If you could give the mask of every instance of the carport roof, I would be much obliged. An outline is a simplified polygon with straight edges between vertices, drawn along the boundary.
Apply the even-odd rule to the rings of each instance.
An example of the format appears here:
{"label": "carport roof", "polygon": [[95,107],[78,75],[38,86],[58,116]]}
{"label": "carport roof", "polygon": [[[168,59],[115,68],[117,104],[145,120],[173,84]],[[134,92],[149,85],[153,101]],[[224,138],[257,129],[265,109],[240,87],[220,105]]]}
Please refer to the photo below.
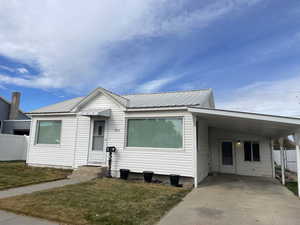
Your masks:
{"label": "carport roof", "polygon": [[256,134],[257,135],[266,136],[272,138],[277,138],[287,136],[295,133],[300,132],[300,118],[292,117],[287,117],[270,115],[253,113],[235,111],[215,109],[202,108],[198,107],[189,107],[188,110],[199,117],[207,122],[209,127],[212,127],[229,130],[246,133]]}

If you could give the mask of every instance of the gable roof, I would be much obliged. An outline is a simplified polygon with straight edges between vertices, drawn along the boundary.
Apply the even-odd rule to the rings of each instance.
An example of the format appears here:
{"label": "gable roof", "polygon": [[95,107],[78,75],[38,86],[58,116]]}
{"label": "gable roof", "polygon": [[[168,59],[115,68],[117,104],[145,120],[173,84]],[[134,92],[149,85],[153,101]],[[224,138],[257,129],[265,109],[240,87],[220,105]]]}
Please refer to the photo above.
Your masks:
{"label": "gable roof", "polygon": [[168,92],[160,93],[142,94],[118,95],[107,90],[103,88],[97,88],[88,95],[84,97],[79,97],[68,100],[44,107],[30,112],[29,114],[42,113],[64,113],[73,112],[77,111],[80,107],[90,101],[100,92],[125,108],[146,108],[169,107],[179,107],[190,106],[209,107],[207,108],[213,107],[212,90],[210,89],[183,91]]}

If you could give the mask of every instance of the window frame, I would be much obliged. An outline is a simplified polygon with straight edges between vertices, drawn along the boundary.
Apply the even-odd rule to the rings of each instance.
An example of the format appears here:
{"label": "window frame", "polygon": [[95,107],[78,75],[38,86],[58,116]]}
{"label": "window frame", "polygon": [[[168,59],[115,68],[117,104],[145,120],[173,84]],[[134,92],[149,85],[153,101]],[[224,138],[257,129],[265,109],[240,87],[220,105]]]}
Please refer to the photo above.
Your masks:
{"label": "window frame", "polygon": [[[146,117],[127,117],[125,118],[126,122],[125,130],[124,147],[125,145],[124,150],[133,151],[137,150],[138,151],[162,151],[170,152],[179,151],[185,151],[185,117],[183,116],[148,116]],[[135,147],[127,146],[128,142],[128,120],[130,120],[131,119],[138,119],[142,120],[149,119],[180,119],[182,122],[182,147],[180,148],[176,148],[150,147]]]}
{"label": "window frame", "polygon": [[[62,141],[63,120],[59,119],[52,119],[54,120],[48,119],[38,119],[40,120],[36,120],[36,127],[35,136],[34,145],[43,146],[60,146]],[[58,143],[48,144],[50,143],[38,143],[39,128],[40,122],[54,122],[52,121],[56,121],[60,122],[61,126],[60,127],[60,133],[59,138],[60,136],[60,142]]]}
{"label": "window frame", "polygon": [[[261,145],[259,141],[251,140],[253,141],[246,140],[244,141],[243,141],[244,161],[245,162],[261,162]],[[249,142],[251,145],[251,160],[245,160],[245,142]],[[259,152],[259,160],[253,160],[254,156],[253,158],[253,144],[258,144],[259,150],[258,148]]]}

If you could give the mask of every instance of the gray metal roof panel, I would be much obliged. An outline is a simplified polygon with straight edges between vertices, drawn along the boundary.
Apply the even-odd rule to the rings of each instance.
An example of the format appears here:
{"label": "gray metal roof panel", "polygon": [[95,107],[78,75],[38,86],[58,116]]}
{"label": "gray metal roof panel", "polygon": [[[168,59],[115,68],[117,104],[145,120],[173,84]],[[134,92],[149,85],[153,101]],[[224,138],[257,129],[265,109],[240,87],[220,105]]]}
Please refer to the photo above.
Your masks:
{"label": "gray metal roof panel", "polygon": [[[140,108],[163,107],[188,106],[208,107],[209,102],[209,98],[211,91],[209,88],[204,90],[181,91],[173,92],[158,93],[146,94],[133,94],[120,96],[113,93],[111,93],[116,99],[123,102],[123,103],[127,103],[127,108]],[[49,113],[54,112],[52,113],[65,112],[69,112],[85,97],[79,97],[75,98],[48,106],[35,110],[29,113]]]}
{"label": "gray metal roof panel", "polygon": [[59,112],[70,112],[72,108],[78,104],[83,98],[84,97],[78,97],[76,98],[75,98],[61,102],[44,107],[32,111],[29,113],[45,113],[54,112],[52,113]]}
{"label": "gray metal roof panel", "polygon": [[123,96],[130,100],[129,101],[129,106],[127,106],[131,108],[152,107],[156,107],[179,106],[188,106],[193,105],[206,106],[209,98],[210,90],[208,89],[206,90],[185,91],[175,92],[156,93],[152,94],[143,94],[127,95]]}

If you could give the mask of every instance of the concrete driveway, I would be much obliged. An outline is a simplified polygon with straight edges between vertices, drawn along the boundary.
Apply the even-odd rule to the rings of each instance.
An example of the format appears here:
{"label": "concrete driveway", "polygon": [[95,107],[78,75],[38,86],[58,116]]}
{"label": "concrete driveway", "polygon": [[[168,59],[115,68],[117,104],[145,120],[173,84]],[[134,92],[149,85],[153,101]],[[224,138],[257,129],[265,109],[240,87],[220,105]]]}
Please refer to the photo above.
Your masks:
{"label": "concrete driveway", "polygon": [[275,180],[267,178],[250,177],[230,175],[220,175],[218,176],[210,176],[201,184],[199,188],[195,189],[177,206],[168,213],[159,223],[159,225],[251,225],[255,224],[262,225],[300,225],[300,200],[288,190],[282,186]]}

